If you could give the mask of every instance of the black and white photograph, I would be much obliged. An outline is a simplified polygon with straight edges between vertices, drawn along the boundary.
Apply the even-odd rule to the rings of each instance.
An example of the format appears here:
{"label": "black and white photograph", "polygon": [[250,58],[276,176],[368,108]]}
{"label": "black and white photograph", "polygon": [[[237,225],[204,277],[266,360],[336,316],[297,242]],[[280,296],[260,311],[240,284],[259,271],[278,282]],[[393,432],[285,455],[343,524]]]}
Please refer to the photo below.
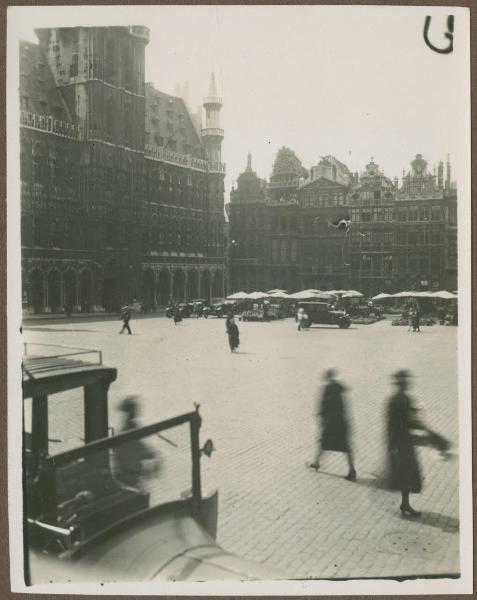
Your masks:
{"label": "black and white photograph", "polygon": [[471,284],[470,9],[438,6],[119,5],[101,6],[9,7],[7,24],[8,430],[10,569],[13,592],[131,594],[459,594],[472,592]]}

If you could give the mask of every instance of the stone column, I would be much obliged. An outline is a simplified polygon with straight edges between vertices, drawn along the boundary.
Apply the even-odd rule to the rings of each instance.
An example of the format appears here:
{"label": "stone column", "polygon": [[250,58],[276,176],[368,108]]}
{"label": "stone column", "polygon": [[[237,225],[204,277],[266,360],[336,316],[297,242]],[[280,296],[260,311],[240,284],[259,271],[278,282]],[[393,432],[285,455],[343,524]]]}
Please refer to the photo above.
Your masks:
{"label": "stone column", "polygon": [[187,302],[187,294],[188,284],[189,270],[184,270],[184,302]]}

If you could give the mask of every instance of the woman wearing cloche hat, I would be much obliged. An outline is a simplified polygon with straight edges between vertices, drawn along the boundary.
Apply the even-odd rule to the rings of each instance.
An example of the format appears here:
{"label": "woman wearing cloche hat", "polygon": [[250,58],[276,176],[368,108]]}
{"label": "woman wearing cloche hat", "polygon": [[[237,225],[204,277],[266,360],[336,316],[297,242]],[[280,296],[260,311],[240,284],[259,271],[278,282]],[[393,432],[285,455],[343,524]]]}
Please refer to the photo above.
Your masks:
{"label": "woman wearing cloche hat", "polygon": [[451,444],[441,436],[430,430],[421,420],[418,415],[418,411],[412,399],[407,393],[412,375],[409,370],[402,369],[394,372],[393,377],[397,390],[390,398],[387,411],[387,429],[390,470],[390,488],[401,491],[402,497],[400,509],[403,516],[419,517],[421,513],[414,510],[411,506],[409,500],[410,493],[420,493],[422,489],[422,479],[420,467],[415,449],[415,445],[431,446],[439,450],[445,458],[449,456],[447,452]]}

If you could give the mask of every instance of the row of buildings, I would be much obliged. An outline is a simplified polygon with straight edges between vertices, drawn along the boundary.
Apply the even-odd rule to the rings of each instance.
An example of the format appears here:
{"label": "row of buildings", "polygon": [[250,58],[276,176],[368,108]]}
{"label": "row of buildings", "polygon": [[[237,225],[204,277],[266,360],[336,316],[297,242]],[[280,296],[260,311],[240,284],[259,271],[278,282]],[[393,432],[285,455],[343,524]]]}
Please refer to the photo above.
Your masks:
{"label": "row of buildings", "polygon": [[332,156],[325,156],[310,170],[305,169],[293,151],[284,147],[278,151],[269,182],[259,178],[253,170],[249,154],[246,170],[239,176],[228,206],[231,256],[230,287],[233,291],[280,288],[292,291],[302,289],[356,289],[367,295],[411,289],[457,289],[457,187],[451,180],[451,165],[440,162],[435,173],[429,173],[426,162],[419,153],[412,162],[409,172],[403,174],[402,183],[387,177],[372,158],[361,173],[353,173],[341,162]]}
{"label": "row of buildings", "polygon": [[[135,299],[151,309],[174,300],[221,297],[233,291],[279,288],[287,289],[352,287],[368,293],[414,287],[455,289],[457,273],[456,242],[456,186],[451,182],[450,165],[440,164],[436,174],[430,174],[422,157],[417,155],[401,184],[386,177],[372,160],[361,174],[353,173],[333,156],[323,157],[318,165],[306,170],[292,150],[283,147],[278,153],[268,183],[253,172],[251,158],[231,193],[227,224],[224,211],[225,166],[220,153],[224,133],[220,121],[221,102],[213,76],[200,115],[192,113],[182,98],[164,93],[145,82],[145,53],[149,38],[148,27],[82,27],[36,30],[39,44],[20,43],[20,179],[23,306],[26,312],[113,311]],[[331,224],[342,218],[352,223],[347,230],[335,229]]]}

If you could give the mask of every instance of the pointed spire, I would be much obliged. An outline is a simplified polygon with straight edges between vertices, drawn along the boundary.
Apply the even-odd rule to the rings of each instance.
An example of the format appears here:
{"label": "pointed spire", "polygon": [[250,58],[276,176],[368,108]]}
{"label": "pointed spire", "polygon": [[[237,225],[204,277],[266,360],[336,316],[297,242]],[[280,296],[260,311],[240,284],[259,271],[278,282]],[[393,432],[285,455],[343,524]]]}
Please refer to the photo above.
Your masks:
{"label": "pointed spire", "polygon": [[212,72],[209,87],[208,97],[217,97],[218,95],[216,81],[214,72]]}
{"label": "pointed spire", "polygon": [[252,167],[252,156],[250,152],[248,152],[247,161],[247,165],[245,171],[246,172],[253,172]]}

